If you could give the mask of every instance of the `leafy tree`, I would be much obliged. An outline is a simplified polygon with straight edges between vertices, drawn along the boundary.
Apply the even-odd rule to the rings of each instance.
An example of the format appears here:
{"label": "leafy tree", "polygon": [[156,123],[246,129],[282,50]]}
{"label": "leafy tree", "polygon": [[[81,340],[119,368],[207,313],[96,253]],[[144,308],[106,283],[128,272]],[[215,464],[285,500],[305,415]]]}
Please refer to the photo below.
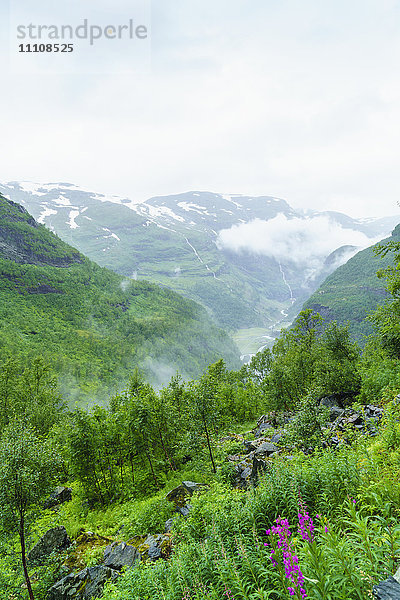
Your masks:
{"label": "leafy tree", "polygon": [[386,288],[391,297],[372,314],[370,318],[375,325],[380,343],[387,353],[389,357],[397,359],[400,358],[400,242],[392,241],[386,244],[376,246],[376,253],[381,256],[386,256],[389,252],[394,252],[394,265],[378,271],[378,277],[386,279]]}
{"label": "leafy tree", "polygon": [[48,492],[58,472],[59,464],[59,458],[48,440],[39,439],[31,427],[24,426],[21,422],[16,422],[9,425],[4,431],[0,441],[0,521],[3,532],[10,534],[18,534],[20,545],[22,567],[30,600],[34,599],[27,563],[26,540],[28,528],[35,514],[38,504]]}
{"label": "leafy tree", "polygon": [[361,384],[361,376],[359,370],[360,351],[358,345],[350,340],[349,332],[347,326],[339,326],[336,322],[332,322],[326,329],[320,339],[318,356],[315,367],[314,384],[320,395],[338,394],[349,397],[357,395],[360,390]]}
{"label": "leafy tree", "polygon": [[0,429],[15,419],[27,419],[38,433],[43,435],[47,433],[54,424],[60,420],[65,407],[58,389],[57,379],[49,365],[41,356],[30,359],[19,357],[4,359],[0,369]]}
{"label": "leafy tree", "polygon": [[207,370],[199,380],[193,383],[191,390],[191,411],[193,419],[193,425],[200,433],[205,435],[213,472],[216,473],[216,467],[211,444],[210,433],[212,429],[217,430],[220,416],[218,401],[218,391],[219,385],[226,374],[226,368],[223,360],[220,360],[209,366]]}

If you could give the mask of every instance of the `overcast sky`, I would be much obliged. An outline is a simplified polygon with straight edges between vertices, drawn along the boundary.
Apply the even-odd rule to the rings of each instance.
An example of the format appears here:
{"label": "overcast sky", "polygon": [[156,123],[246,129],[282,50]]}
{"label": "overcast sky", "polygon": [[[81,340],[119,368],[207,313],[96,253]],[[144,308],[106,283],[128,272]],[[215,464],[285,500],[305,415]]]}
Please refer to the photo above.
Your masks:
{"label": "overcast sky", "polygon": [[[17,74],[2,45],[0,110],[1,180],[67,181],[104,193],[140,199],[190,190],[280,196],[296,207],[339,210],[355,216],[397,214],[400,195],[400,0],[152,0],[151,64],[135,73],[123,73],[127,58],[123,46],[110,46],[111,72],[102,72],[105,58],[90,54],[94,73]],[[64,4],[71,8],[74,4],[74,17],[91,17],[90,6],[101,6],[120,23],[124,15],[134,17],[131,0],[89,0]],[[46,18],[47,0],[27,1],[26,21]],[[9,21],[3,1],[0,15],[4,41]],[[9,31],[11,54],[17,45],[14,31]],[[21,9],[24,0],[14,0]]]}

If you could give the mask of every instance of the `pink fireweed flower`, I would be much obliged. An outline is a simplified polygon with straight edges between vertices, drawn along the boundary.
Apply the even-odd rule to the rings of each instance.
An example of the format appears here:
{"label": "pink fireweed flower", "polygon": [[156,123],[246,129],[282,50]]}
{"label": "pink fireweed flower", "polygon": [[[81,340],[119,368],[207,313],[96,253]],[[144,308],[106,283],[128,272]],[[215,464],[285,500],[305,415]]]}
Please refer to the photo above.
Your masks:
{"label": "pink fireweed flower", "polygon": [[303,509],[304,513],[298,513],[299,525],[299,532],[302,537],[304,541],[312,542],[314,538],[314,531],[315,527],[312,519],[309,515],[308,512]]}
{"label": "pink fireweed flower", "polygon": [[[271,536],[275,535],[278,536],[277,547],[282,550],[285,575],[292,585],[288,587],[289,595],[296,595],[296,587],[304,600],[307,596],[304,586],[304,576],[298,564],[298,557],[293,552],[290,545],[289,538],[291,534],[287,520],[280,517],[274,522],[277,523],[265,532]],[[304,531],[307,532],[307,538],[310,542],[310,537],[313,533],[314,527],[309,516],[305,512],[304,519]],[[271,550],[270,559],[275,567],[277,564],[275,550]],[[312,526],[310,526],[310,520]]]}

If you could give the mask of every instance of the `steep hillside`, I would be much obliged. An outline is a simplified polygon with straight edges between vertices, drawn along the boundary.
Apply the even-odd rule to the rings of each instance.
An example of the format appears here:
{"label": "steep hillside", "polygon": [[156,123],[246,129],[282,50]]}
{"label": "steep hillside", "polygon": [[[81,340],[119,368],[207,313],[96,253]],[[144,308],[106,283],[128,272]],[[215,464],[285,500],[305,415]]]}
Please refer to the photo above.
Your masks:
{"label": "steep hillside", "polygon": [[140,365],[156,383],[163,382],[178,369],[186,376],[195,376],[209,364],[223,356],[231,366],[238,365],[238,353],[230,338],[211,323],[203,308],[171,291],[146,282],[138,282],[125,278],[95,264],[37,222],[20,206],[0,196],[0,352],[1,356],[21,353],[27,356],[40,353],[49,358],[56,368],[63,384],[63,390],[70,398],[93,397],[124,384],[135,365]]}
{"label": "steep hillside", "polygon": [[[220,325],[232,331],[240,330],[236,340],[257,340],[253,352],[266,340],[274,338],[282,325],[288,324],[295,315],[294,302],[299,307],[330,273],[357,251],[357,247],[365,246],[388,234],[397,222],[397,218],[355,220],[341,213],[296,212],[283,200],[267,196],[257,197],[196,192],[153,198],[141,203],[135,203],[128,199],[106,196],[86,191],[65,183],[38,184],[14,182],[0,185],[0,191],[22,204],[42,223],[46,224],[62,238],[100,264],[130,278],[158,283],[202,304]],[[236,238],[242,238],[244,233],[234,228],[257,223],[262,225],[273,221],[273,235],[268,238],[268,233],[258,233],[263,240],[260,250],[250,244],[236,247]],[[337,240],[327,244],[325,240],[335,237],[330,230],[340,234]],[[317,234],[323,241],[322,248],[312,241]],[[233,244],[221,237],[221,231],[228,232]],[[328,233],[319,233],[321,224],[327,229]],[[317,247],[317,256],[310,255]]]}
{"label": "steep hillside", "polygon": [[[385,290],[385,281],[377,277],[377,271],[393,264],[393,256],[390,252],[384,257],[377,256],[374,251],[373,246],[358,253],[345,264],[341,266],[330,275],[313,295],[308,299],[303,308],[316,310],[329,322],[335,320],[342,324],[349,321],[350,331],[353,337],[362,342],[365,335],[372,333],[372,327],[370,323],[364,321],[365,317],[375,309],[379,304],[383,303],[387,294]],[[400,225],[394,229],[391,237],[381,242],[383,244],[390,240],[400,241]]]}

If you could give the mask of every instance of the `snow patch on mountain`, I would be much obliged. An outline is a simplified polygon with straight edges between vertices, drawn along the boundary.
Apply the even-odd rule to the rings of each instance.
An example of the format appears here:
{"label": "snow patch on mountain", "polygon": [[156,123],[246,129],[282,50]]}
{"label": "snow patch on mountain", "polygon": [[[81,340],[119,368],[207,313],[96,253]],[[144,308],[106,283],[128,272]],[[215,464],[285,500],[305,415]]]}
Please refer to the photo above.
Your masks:
{"label": "snow patch on mountain", "polygon": [[39,223],[44,224],[45,222],[46,217],[57,214],[57,211],[50,208],[46,207],[37,220]]}
{"label": "snow patch on mountain", "polygon": [[193,203],[183,202],[178,202],[177,205],[181,208],[187,212],[192,211],[196,212],[199,214],[208,214],[207,211],[206,207],[200,206]]}
{"label": "snow patch on mountain", "polygon": [[27,182],[19,182],[19,185],[22,190],[31,193],[32,195],[41,196],[46,195],[46,192],[41,192],[37,190],[41,189],[42,185],[40,184],[35,183],[26,181]]}
{"label": "snow patch on mountain", "polygon": [[155,217],[167,216],[177,221],[185,223],[185,219],[182,217],[173,212],[169,207],[163,206],[156,207],[151,205],[146,204],[146,208],[149,212],[150,216]]}
{"label": "snow patch on mountain", "polygon": [[76,222],[75,220],[79,215],[79,210],[71,210],[69,214],[69,220],[67,223],[71,229],[75,229],[80,227],[79,226]]}

